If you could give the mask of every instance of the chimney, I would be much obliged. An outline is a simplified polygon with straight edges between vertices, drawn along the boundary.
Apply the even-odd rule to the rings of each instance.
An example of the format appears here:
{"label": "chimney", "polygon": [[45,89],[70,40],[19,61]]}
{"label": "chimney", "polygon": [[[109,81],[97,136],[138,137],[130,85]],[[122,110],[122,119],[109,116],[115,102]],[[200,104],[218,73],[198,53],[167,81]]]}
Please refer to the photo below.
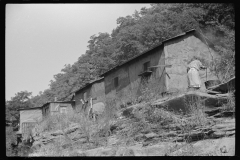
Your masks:
{"label": "chimney", "polygon": [[54,99],[55,103],[57,101],[57,97],[55,97]]}

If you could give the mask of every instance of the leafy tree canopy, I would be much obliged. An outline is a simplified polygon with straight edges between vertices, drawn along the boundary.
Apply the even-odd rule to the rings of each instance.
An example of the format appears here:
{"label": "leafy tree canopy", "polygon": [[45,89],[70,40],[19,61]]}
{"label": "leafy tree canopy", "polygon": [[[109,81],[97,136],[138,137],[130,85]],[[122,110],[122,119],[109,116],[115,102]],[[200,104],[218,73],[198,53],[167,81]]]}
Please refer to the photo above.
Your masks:
{"label": "leafy tree canopy", "polygon": [[[55,96],[60,100],[70,100],[71,96],[71,93],[83,86],[89,81],[99,77],[99,75],[116,65],[118,65],[135,56],[164,40],[188,30],[195,29],[203,32],[206,37],[214,43],[217,51],[223,57],[214,63],[218,68],[218,74],[224,76],[228,73],[226,77],[230,77],[235,74],[235,61],[234,57],[235,53],[235,8],[234,4],[228,3],[178,3],[164,4],[151,4],[151,7],[147,8],[143,7],[140,11],[136,11],[131,15],[124,17],[120,17],[116,20],[117,26],[111,33],[100,33],[91,36],[88,42],[88,48],[85,54],[82,54],[75,63],[71,65],[69,64],[64,66],[60,73],[54,75],[54,79],[50,81],[49,88],[40,93],[36,96],[32,97],[30,101],[34,106],[40,106],[49,101],[53,101]],[[21,100],[15,99],[13,100],[20,103],[14,106],[20,106],[28,100],[22,97],[28,97],[28,94],[22,95]]]}

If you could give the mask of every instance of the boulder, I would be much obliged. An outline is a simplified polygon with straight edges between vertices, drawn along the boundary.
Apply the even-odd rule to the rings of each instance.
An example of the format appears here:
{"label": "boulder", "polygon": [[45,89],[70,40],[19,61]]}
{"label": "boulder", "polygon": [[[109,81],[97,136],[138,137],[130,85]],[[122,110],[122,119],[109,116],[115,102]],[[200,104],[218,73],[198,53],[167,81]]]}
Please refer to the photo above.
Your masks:
{"label": "boulder", "polygon": [[50,135],[55,136],[63,135],[63,132],[60,130],[56,130],[58,131],[55,131],[51,133],[50,134]]}
{"label": "boulder", "polygon": [[152,133],[145,134],[145,136],[148,140],[149,139],[159,136],[155,133],[151,132]]}
{"label": "boulder", "polygon": [[217,131],[213,133],[212,133],[211,137],[214,138],[220,138],[225,136],[226,134],[226,132],[221,131]]}
{"label": "boulder", "polygon": [[150,104],[153,106],[155,106],[159,108],[164,108],[178,112],[188,113],[190,108],[188,103],[192,102],[190,101],[196,102],[196,100],[201,100],[201,102],[205,104],[206,107],[211,108],[218,107],[222,105],[223,104],[228,102],[228,96],[227,94],[221,95],[211,95],[203,92],[197,91],[188,91],[187,93],[181,94],[177,96],[162,100],[162,99],[157,100]]}
{"label": "boulder", "polygon": [[122,111],[122,116],[127,117],[133,117],[135,112],[138,110],[139,110],[146,106],[146,103],[144,102],[142,103],[136,104],[128,107],[122,110],[121,113]]}
{"label": "boulder", "polygon": [[235,77],[234,77],[230,79],[224,83],[221,83],[221,84],[210,87],[209,90],[215,91],[223,93],[227,93],[229,90],[234,89],[235,89]]}
{"label": "boulder", "polygon": [[64,129],[65,134],[69,134],[73,132],[74,132],[80,128],[81,127],[77,124],[72,124],[74,125],[69,125],[71,126],[66,129]]}

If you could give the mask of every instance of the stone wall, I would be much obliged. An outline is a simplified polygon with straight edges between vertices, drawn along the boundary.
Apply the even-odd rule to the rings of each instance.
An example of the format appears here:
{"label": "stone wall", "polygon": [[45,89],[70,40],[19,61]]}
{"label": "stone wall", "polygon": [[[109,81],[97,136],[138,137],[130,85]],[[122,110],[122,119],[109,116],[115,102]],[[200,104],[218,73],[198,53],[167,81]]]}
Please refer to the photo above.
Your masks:
{"label": "stone wall", "polygon": [[[167,85],[168,89],[171,89],[186,90],[188,86],[187,81],[187,65],[193,56],[196,56],[205,61],[208,66],[211,63],[212,59],[208,46],[205,44],[198,38],[193,34],[189,34],[176,38],[172,40],[165,43],[164,42],[165,63],[168,64],[172,65],[172,67],[165,70],[169,74],[170,78],[166,78],[167,82]],[[204,70],[200,71],[200,75],[202,82],[202,89],[205,89],[205,85],[204,83],[206,80],[206,72],[207,71]],[[208,74],[207,72],[208,80],[212,79],[216,79],[216,75],[215,77],[211,72],[208,68]],[[216,55],[212,49],[210,48],[211,53],[215,56]]]}

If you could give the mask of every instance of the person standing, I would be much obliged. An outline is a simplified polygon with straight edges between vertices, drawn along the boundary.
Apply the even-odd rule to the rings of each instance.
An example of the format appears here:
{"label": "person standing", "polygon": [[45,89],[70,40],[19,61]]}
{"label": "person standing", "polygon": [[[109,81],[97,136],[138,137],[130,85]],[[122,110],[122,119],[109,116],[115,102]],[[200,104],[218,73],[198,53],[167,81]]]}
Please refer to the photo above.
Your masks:
{"label": "person standing", "polygon": [[199,75],[199,70],[202,69],[206,69],[206,67],[202,65],[202,63],[196,58],[194,58],[193,61],[192,61],[188,64],[187,69],[188,85],[188,89],[193,90],[197,90],[201,88],[201,79]]}

